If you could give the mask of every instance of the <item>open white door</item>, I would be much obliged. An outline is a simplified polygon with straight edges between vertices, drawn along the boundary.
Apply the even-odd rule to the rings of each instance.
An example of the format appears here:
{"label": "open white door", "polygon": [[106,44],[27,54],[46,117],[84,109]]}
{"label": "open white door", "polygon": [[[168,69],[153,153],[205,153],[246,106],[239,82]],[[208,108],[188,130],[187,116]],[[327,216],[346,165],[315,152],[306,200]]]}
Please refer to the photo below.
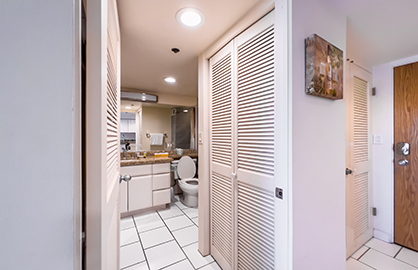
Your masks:
{"label": "open white door", "polygon": [[346,210],[347,225],[346,229],[347,245],[347,258],[351,255],[373,236],[372,201],[372,190],[371,186],[372,172],[371,123],[371,99],[372,75],[368,72],[360,68],[353,64],[349,64],[349,82],[347,94],[347,136],[348,140],[347,145]]}
{"label": "open white door", "polygon": [[112,270],[119,269],[119,184],[120,160],[119,139],[120,97],[120,39],[116,0],[88,0],[86,8],[87,20],[87,52],[86,67],[87,71],[86,104],[86,210],[86,269],[107,269]]}

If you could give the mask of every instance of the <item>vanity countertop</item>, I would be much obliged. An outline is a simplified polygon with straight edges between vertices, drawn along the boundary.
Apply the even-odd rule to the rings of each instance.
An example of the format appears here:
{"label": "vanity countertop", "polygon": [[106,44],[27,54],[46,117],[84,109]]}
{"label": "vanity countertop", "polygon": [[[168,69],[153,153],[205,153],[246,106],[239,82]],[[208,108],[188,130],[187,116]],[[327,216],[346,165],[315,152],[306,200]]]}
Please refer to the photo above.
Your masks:
{"label": "vanity countertop", "polygon": [[173,161],[173,160],[177,160],[181,158],[183,156],[189,156],[192,158],[197,158],[199,154],[195,153],[190,153],[186,155],[179,155],[175,154],[171,155],[168,157],[158,157],[150,156],[145,158],[133,159],[121,159],[120,165],[121,167],[128,166],[143,165],[148,164],[165,163],[169,163]]}
{"label": "vanity countertop", "polygon": [[149,157],[136,159],[125,159],[127,160],[121,159],[121,167],[128,166],[143,165],[147,164],[164,163],[169,163],[174,160],[173,159],[169,157],[158,157],[156,158],[153,156]]}

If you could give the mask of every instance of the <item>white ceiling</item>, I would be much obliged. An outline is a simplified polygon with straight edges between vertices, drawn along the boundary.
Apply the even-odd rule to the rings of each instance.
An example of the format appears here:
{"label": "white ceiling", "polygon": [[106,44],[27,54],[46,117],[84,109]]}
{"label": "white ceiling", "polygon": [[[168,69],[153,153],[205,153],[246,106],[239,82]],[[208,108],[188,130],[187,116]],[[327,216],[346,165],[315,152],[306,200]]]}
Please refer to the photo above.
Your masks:
{"label": "white ceiling", "polygon": [[[213,42],[225,32],[240,18],[258,2],[257,0],[119,0],[118,4],[121,32],[121,72],[122,88],[132,88],[147,92],[151,92],[197,96],[198,75],[197,66],[197,57],[202,52]],[[360,48],[361,52],[357,55],[350,56],[358,63],[362,63],[367,68],[402,58],[418,54],[418,36],[417,32],[418,20],[418,0],[320,0],[335,7],[348,17],[348,29],[347,50],[353,47]],[[184,7],[195,7],[201,10],[206,16],[206,22],[200,29],[187,29],[178,24],[175,18],[177,11]],[[172,76],[178,80],[175,85],[165,83],[162,78]],[[177,54],[170,52],[174,46],[182,50]]]}
{"label": "white ceiling", "polygon": [[389,62],[418,54],[418,35],[417,31],[418,25],[418,0],[322,0],[341,10],[342,13],[347,15],[348,19],[348,28],[347,49],[355,46],[362,51],[361,59],[354,59],[354,61],[364,63],[368,68],[377,65]]}
{"label": "white ceiling", "polygon": [[[131,88],[151,92],[197,96],[198,78],[198,55],[225,32],[252,7],[259,1],[257,0],[134,0],[119,0],[118,4],[121,34],[121,79],[122,88]],[[197,29],[188,29],[180,25],[176,20],[177,11],[185,7],[196,7],[205,14],[206,20],[204,25]],[[177,78],[177,84],[168,84],[162,79],[169,76]],[[174,47],[179,48],[180,52],[175,54],[170,50]]]}

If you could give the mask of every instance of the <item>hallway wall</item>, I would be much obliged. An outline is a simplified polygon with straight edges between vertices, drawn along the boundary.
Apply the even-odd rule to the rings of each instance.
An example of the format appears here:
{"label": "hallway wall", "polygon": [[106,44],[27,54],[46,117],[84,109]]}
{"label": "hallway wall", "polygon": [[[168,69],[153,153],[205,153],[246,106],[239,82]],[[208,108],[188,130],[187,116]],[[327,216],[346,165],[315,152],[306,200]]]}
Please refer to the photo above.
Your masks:
{"label": "hallway wall", "polygon": [[77,269],[80,256],[77,242],[79,229],[74,213],[79,213],[79,202],[75,198],[78,193],[74,191],[80,180],[80,168],[78,163],[80,151],[79,139],[76,134],[80,134],[79,87],[75,71],[81,67],[75,48],[77,37],[77,22],[75,13],[79,11],[80,1],[65,0],[61,1],[21,1],[8,0],[0,2],[0,74],[1,79],[0,118],[0,170],[1,174],[0,195],[0,252],[0,269],[52,269],[69,270]]}
{"label": "hallway wall", "polygon": [[311,269],[313,265],[317,269],[345,269],[345,169],[346,107],[344,99],[336,101],[305,95],[305,38],[315,33],[339,48],[346,52],[346,18],[324,0],[293,0],[292,60],[293,118],[292,122],[293,134],[293,258],[293,270],[300,270]]}
{"label": "hallway wall", "polygon": [[416,62],[418,61],[418,55],[373,67],[373,85],[377,90],[377,94],[373,98],[373,133],[378,134],[383,136],[383,144],[373,144],[373,185],[374,207],[377,207],[377,216],[374,217],[374,236],[379,239],[388,242],[394,242],[394,180],[394,166],[393,161],[394,157],[392,148],[394,143],[394,125],[393,96],[394,92],[393,69],[394,67]]}

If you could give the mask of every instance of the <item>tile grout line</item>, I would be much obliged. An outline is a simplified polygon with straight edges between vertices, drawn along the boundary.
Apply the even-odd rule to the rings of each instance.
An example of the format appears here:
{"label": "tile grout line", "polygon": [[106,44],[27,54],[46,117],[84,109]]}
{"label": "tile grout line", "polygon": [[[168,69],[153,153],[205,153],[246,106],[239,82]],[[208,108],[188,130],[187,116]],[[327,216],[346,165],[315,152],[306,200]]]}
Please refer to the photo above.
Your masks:
{"label": "tile grout line", "polygon": [[[137,226],[137,222],[133,215],[128,217],[133,220],[134,227],[130,227],[120,231],[121,232],[130,229],[135,228],[139,240],[122,246],[119,248],[138,243],[140,244],[144,255],[145,261],[140,261],[134,264],[121,268],[121,270],[127,269],[133,266],[138,265],[144,262],[146,262],[149,269],[150,267],[148,259],[145,251],[152,248],[174,241],[178,245],[185,256],[185,258],[168,265],[159,269],[165,269],[178,263],[187,260],[194,269],[200,269],[209,265],[213,263],[219,264],[214,260],[197,268],[193,265],[191,261],[185,252],[183,248],[185,248],[194,244],[199,243],[197,242],[190,243],[182,247],[179,243],[175,237],[173,233],[182,229],[188,228],[194,226],[198,227],[198,225],[193,222],[193,218],[194,219],[198,218],[198,216],[192,218],[187,215],[183,210],[190,209],[195,209],[186,206],[179,201],[180,203],[186,207],[182,210],[174,201],[172,206],[171,203],[170,202],[170,207],[173,206],[176,207],[181,211],[181,215],[177,215],[164,219],[158,211],[154,211],[162,221],[164,225],[150,229],[140,232]],[[163,242],[146,248],[144,248],[140,234],[165,227],[169,232],[172,235],[173,239],[168,241]],[[172,230],[168,227],[166,221],[173,218],[182,216],[182,215],[186,216],[192,224],[188,226]]]}
{"label": "tile grout line", "polygon": [[[405,264],[414,268],[418,269],[418,266],[413,265],[401,260],[400,260],[385,253],[371,247],[369,247],[369,251],[371,248],[372,250],[380,253],[388,257]],[[395,256],[398,254],[403,247],[402,246]],[[370,265],[368,265],[363,262],[362,263],[364,264],[368,266]],[[371,267],[374,269],[376,268]]]}
{"label": "tile grout line", "polygon": [[[187,255],[186,252],[184,252],[183,248],[177,240],[172,231],[168,228],[167,223],[165,223],[165,220],[161,217],[160,213],[158,213],[163,221],[168,230],[173,237],[177,244],[180,248],[186,258],[189,262],[191,266],[195,269],[196,269],[192,263],[192,262]],[[187,216],[188,215],[184,214],[183,210],[179,209],[181,208],[179,207],[174,203],[174,206],[178,208],[183,214]],[[170,206],[171,208],[171,205]]]}
{"label": "tile grout line", "polygon": [[133,217],[134,216],[132,216],[138,236],[144,256],[145,260],[147,264],[148,269],[150,269],[149,261],[148,260],[143,244],[141,240],[141,239],[137,226],[136,221]]}
{"label": "tile grout line", "polygon": [[[166,226],[170,233],[181,250],[188,261],[189,261],[190,265],[192,265],[193,269],[196,269],[189,258],[188,258],[187,254],[186,254],[181,246],[178,242],[174,235],[171,231],[166,224],[164,219],[162,219],[161,214],[157,212],[160,217],[163,221],[163,222]],[[177,261],[176,263],[180,262],[181,261]],[[176,207],[178,208],[177,205]],[[180,207],[179,209],[181,210]]]}
{"label": "tile grout line", "polygon": [[360,263],[367,266],[368,267],[372,268],[370,269],[378,270],[378,269],[371,266],[361,261],[357,261]]}
{"label": "tile grout line", "polygon": [[393,258],[397,259],[396,258],[399,253],[400,253],[403,248],[402,246],[394,256]]}
{"label": "tile grout line", "polygon": [[[183,213],[193,224],[194,226],[198,227],[198,225],[193,222],[193,219],[198,218],[198,216],[192,218],[187,215],[183,210],[186,209],[197,209],[199,208],[194,208],[186,206],[186,207],[182,209],[183,208],[178,207],[177,204],[174,203],[176,202],[173,202]],[[216,263],[219,267],[220,268],[219,264],[217,262],[212,256],[213,255],[208,255],[206,256],[210,256],[213,258],[213,261],[209,263],[203,265],[198,268],[195,268],[193,264],[192,265],[193,268],[196,269],[202,269],[202,268],[207,266],[213,263]],[[197,242],[191,243],[183,247],[180,248],[184,249],[182,248],[192,245],[196,243],[198,243],[198,240]],[[185,206],[181,201],[180,199],[179,202]],[[187,226],[190,227],[192,226]],[[202,257],[204,258],[203,255]],[[187,258],[187,255],[186,256]]]}
{"label": "tile grout line", "polygon": [[[187,219],[188,217],[189,219],[192,223],[198,227],[198,225],[197,225],[193,222],[192,218],[191,218],[179,207],[174,203],[180,210],[181,211],[182,211],[185,216],[186,214]],[[193,208],[185,206],[187,207],[183,209],[199,209],[197,208]],[[198,216],[197,216],[193,218],[198,218]],[[178,202],[182,203],[181,201]]]}
{"label": "tile grout line", "polygon": [[370,247],[368,247],[368,249],[364,252],[362,252],[364,253],[360,255],[362,256],[358,256],[360,257],[356,260],[360,261],[360,260],[370,249]]}

